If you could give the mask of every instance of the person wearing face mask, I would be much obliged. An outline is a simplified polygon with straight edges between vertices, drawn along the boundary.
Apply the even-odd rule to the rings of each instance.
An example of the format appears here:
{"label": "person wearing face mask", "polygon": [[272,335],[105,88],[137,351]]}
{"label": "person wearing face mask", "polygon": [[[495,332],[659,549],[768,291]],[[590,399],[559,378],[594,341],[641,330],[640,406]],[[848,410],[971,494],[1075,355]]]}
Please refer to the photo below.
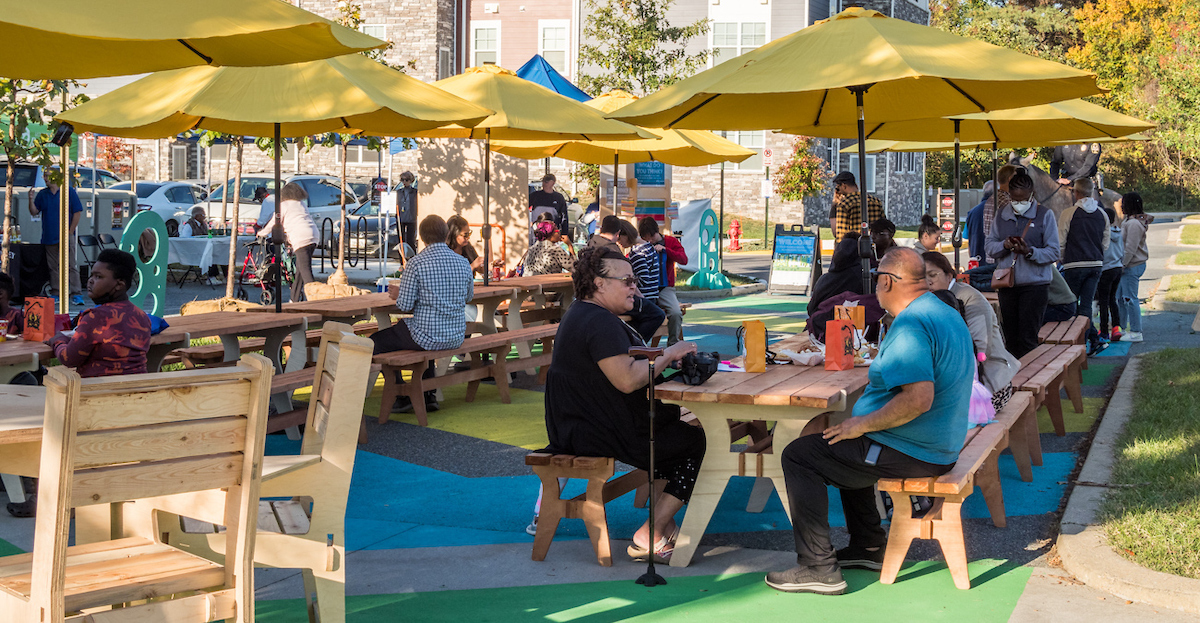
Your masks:
{"label": "person wearing face mask", "polygon": [[103,376],[147,373],[147,357],[151,336],[151,324],[148,315],[127,299],[136,269],[136,262],[130,253],[114,249],[104,249],[97,257],[87,283],[89,296],[97,305],[80,313],[72,336],[60,333],[46,341],[54,350],[55,357],[64,365],[74,368],[84,378]]}
{"label": "person wearing face mask", "polygon": [[1018,359],[1038,346],[1038,336],[1047,304],[1048,289],[1056,263],[1061,257],[1057,221],[1052,210],[1037,203],[1033,196],[1033,179],[1023,170],[1013,175],[1009,183],[1011,202],[999,211],[985,242],[985,252],[997,261],[997,269],[1012,267],[1015,277],[1013,287],[999,289],[998,294],[1005,340],[1008,350]]}

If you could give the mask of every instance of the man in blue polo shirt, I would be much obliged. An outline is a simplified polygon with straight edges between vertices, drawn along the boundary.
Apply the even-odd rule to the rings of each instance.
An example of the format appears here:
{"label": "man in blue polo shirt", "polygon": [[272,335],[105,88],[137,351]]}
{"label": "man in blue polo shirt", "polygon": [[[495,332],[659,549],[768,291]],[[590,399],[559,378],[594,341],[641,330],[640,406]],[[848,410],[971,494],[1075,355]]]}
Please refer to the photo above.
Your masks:
{"label": "man in blue polo shirt", "polygon": [[[51,278],[50,282],[52,294],[59,297],[60,271],[59,251],[60,235],[59,215],[61,210],[60,187],[56,182],[47,179],[47,186],[35,193],[33,188],[30,189],[29,213],[34,217],[41,216],[42,223],[41,244],[45,246]],[[84,306],[85,302],[82,297],[79,273],[76,263],[75,246],[75,233],[81,217],[83,206],[74,188],[69,188],[69,210],[70,214],[68,248],[69,258],[68,269],[71,304]]]}
{"label": "man in blue polo shirt", "polygon": [[[817,435],[804,436],[788,444],[781,457],[789,500],[799,567],[767,574],[766,584],[781,591],[840,595],[847,589],[840,567],[881,570],[886,538],[875,504],[874,484],[880,479],[942,476],[952,468],[966,437],[974,358],[970,333],[960,314],[927,290],[923,260],[913,249],[897,247],[884,254],[876,274],[876,292],[880,305],[895,318],[868,373],[869,383],[854,407],[851,417]],[[851,545],[834,553],[829,534],[827,484],[839,488]]]}

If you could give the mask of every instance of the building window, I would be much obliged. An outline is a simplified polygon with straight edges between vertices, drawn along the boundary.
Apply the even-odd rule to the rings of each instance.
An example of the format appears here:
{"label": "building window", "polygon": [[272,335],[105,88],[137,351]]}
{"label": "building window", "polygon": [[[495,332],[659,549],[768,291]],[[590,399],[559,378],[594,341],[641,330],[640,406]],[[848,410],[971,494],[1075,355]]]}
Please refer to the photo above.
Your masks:
{"label": "building window", "polygon": [[539,20],[539,54],[557,71],[569,77],[568,58],[568,40],[569,20]]}
{"label": "building window", "polygon": [[[231,154],[236,154],[236,151],[231,144],[225,143],[211,145],[210,158],[214,163],[219,162],[223,163],[228,160]],[[294,163],[296,158],[296,149],[293,143],[285,141],[284,147],[281,151],[281,162],[288,163]],[[273,159],[274,153],[272,148],[262,153],[252,144],[248,144],[243,147],[243,164],[251,158],[253,153],[261,153],[265,155],[268,159]]]}
{"label": "building window", "polygon": [[[379,150],[371,149],[364,145],[347,145],[347,165],[369,165],[376,166],[380,160],[380,154]],[[335,163],[340,165],[341,153],[340,148],[334,147]]]}
{"label": "building window", "polygon": [[766,22],[713,22],[711,32],[711,43],[710,48],[713,53],[711,60],[713,66],[745,53],[766,43]]}
{"label": "building window", "polygon": [[487,63],[500,64],[500,23],[496,21],[489,21],[485,22],[477,21],[472,23],[471,44],[472,48],[471,61],[473,66],[480,66]]}
{"label": "building window", "polygon": [[[874,193],[876,189],[876,155],[868,155],[866,163],[866,178],[865,190],[869,193]],[[846,170],[854,174],[856,179],[859,177],[859,163],[857,154],[851,154],[849,158],[848,168]],[[860,188],[864,188],[862,180],[858,180]]]}
{"label": "building window", "polygon": [[447,48],[440,48],[438,52],[438,78],[439,80],[447,78],[453,75],[451,51]]}
{"label": "building window", "polygon": [[383,24],[362,24],[360,27],[360,31],[368,35],[387,42],[387,26]]}
{"label": "building window", "polygon": [[[765,131],[728,131],[718,133],[727,139],[756,152],[756,154],[739,163],[726,162],[724,167],[728,171],[754,171],[761,172],[763,168],[762,159],[765,137]],[[721,169],[721,164],[711,165],[710,169],[717,170]]]}

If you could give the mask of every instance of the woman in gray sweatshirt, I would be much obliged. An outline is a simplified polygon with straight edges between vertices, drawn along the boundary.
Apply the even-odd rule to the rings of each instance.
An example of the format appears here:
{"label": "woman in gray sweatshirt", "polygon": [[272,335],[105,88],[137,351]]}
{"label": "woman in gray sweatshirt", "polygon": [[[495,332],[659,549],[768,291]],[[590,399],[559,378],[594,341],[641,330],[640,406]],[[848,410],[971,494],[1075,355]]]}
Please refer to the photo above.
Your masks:
{"label": "woman in gray sweatshirt", "polygon": [[985,243],[985,253],[996,260],[997,270],[1012,267],[1015,274],[1014,287],[999,289],[998,294],[1003,329],[1007,350],[1018,359],[1037,347],[1039,332],[1047,304],[1048,290],[1060,251],[1057,221],[1052,210],[1037,203],[1033,196],[1033,180],[1022,170],[1015,174],[1009,183],[1011,203],[998,212]]}

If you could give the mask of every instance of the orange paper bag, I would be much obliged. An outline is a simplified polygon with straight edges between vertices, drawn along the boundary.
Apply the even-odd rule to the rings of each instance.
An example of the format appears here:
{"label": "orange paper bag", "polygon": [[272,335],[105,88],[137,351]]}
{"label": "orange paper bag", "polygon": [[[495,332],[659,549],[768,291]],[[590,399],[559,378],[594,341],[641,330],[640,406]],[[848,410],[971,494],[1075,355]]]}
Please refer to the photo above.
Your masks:
{"label": "orange paper bag", "polygon": [[843,319],[852,321],[854,327],[861,331],[865,330],[865,307],[854,305],[856,306],[837,305],[834,309],[835,313],[835,319]]}
{"label": "orange paper bag", "polygon": [[854,324],[849,320],[843,319],[837,319],[826,322],[825,361],[825,369],[837,371],[848,370],[854,368],[855,345]]}
{"label": "orange paper bag", "polygon": [[765,324],[761,321],[743,321],[745,352],[744,368],[746,372],[757,373],[766,371],[766,333]]}
{"label": "orange paper bag", "polygon": [[22,336],[25,341],[43,341],[55,335],[55,307],[53,298],[43,297],[26,297],[24,310],[25,320],[24,332]]}

